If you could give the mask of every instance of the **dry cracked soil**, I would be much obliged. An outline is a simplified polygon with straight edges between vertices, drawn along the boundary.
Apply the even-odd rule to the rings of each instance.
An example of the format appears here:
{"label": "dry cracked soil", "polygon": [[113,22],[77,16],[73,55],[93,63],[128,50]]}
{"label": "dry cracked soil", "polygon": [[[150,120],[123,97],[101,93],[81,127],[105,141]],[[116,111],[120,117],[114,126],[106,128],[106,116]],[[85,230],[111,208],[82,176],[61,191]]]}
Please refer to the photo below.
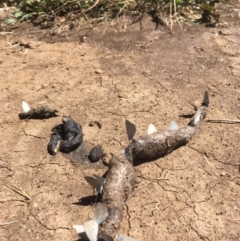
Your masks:
{"label": "dry cracked soil", "polygon": [[[84,161],[74,160],[59,153],[55,156],[48,155],[47,149],[52,127],[61,122],[61,116],[44,120],[19,120],[18,115],[21,111],[21,103],[23,99],[33,107],[43,104],[49,104],[57,107],[60,114],[69,115],[83,126],[84,141],[103,145],[107,162],[111,153],[118,154],[128,142],[124,122],[126,118],[137,125],[139,135],[145,133],[150,122],[160,130],[168,129],[170,121],[174,120],[184,127],[189,120],[178,116],[195,112],[191,104],[200,105],[205,90],[209,92],[210,105],[208,114],[197,133],[188,144],[157,160],[136,166],[138,186],[126,202],[123,221],[119,232],[130,235],[138,241],[210,240],[227,241],[240,241],[240,62],[240,21],[229,5],[222,13],[222,18],[226,24],[215,28],[207,28],[201,25],[186,23],[182,25],[183,33],[176,23],[172,32],[160,27],[158,30],[146,15],[141,30],[139,23],[131,25],[127,29],[105,25],[97,27],[89,33],[85,42],[79,42],[85,30],[75,28],[55,35],[48,30],[41,30],[24,23],[11,27],[1,24],[0,47],[0,95],[1,109],[0,126],[1,130],[0,171],[0,240],[5,241],[29,240],[62,241],[79,240],[78,236],[72,228],[72,224],[80,224],[92,217],[94,209],[95,193],[85,180],[84,176],[94,174],[103,175],[107,169],[101,162],[92,164]],[[237,120],[233,123],[207,122],[212,119],[219,120]]]}

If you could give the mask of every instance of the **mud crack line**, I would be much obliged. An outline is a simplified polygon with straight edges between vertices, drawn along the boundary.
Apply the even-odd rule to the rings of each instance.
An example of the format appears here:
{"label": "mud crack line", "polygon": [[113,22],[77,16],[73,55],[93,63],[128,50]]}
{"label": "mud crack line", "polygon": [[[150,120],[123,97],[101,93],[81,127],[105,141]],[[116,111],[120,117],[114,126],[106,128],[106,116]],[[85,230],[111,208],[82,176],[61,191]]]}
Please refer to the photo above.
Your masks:
{"label": "mud crack line", "polygon": [[[127,204],[125,204],[128,217],[127,219],[129,230],[131,229],[131,225],[130,220],[131,216],[129,212],[129,208]],[[129,233],[128,234],[129,236]]]}
{"label": "mud crack line", "polygon": [[46,229],[51,231],[55,231],[59,229],[70,230],[70,228],[64,227],[50,228],[46,225],[44,224],[39,220],[38,220],[36,216],[31,213],[31,210],[30,212],[30,216],[34,218],[40,225]]}
{"label": "mud crack line", "polygon": [[191,230],[193,230],[201,240],[206,240],[210,241],[211,240],[207,237],[200,234],[199,234],[198,230],[197,230],[191,225],[190,224]]}

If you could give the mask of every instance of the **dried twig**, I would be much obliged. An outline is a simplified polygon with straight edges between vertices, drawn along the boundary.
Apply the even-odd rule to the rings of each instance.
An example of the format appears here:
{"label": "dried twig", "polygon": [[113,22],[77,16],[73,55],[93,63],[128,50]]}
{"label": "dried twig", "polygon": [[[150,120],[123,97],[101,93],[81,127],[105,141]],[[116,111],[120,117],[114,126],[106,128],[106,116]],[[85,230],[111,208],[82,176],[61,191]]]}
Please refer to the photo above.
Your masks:
{"label": "dried twig", "polygon": [[70,6],[76,4],[76,0],[71,0],[73,1],[67,1],[53,11],[53,12],[55,15],[59,13],[62,9],[65,9],[63,8],[67,5]]}
{"label": "dried twig", "polygon": [[87,9],[83,11],[84,13],[94,8],[99,2],[99,0],[97,0],[92,6]]}
{"label": "dried twig", "polygon": [[209,119],[205,121],[209,122],[214,123],[219,123],[234,124],[239,124],[240,122],[240,120],[236,120],[224,119],[218,119],[220,120],[213,119]]}
{"label": "dried twig", "polygon": [[176,17],[176,19],[180,27],[182,33],[184,33],[181,23],[182,22],[180,22],[178,17]]}
{"label": "dried twig", "polygon": [[172,9],[172,1],[170,1],[170,17],[169,15],[170,21],[170,29],[172,32],[173,21],[173,17],[172,19],[173,14]]}
{"label": "dried twig", "polygon": [[174,8],[174,16],[177,12],[176,3],[176,0],[173,0]]}

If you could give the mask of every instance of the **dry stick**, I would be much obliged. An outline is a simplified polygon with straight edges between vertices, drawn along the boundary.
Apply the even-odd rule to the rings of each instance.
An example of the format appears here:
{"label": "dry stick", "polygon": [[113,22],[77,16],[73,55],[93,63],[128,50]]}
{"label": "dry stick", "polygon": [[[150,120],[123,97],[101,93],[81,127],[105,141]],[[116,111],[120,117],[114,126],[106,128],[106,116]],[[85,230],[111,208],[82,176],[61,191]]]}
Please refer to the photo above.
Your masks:
{"label": "dry stick", "polygon": [[176,19],[179,25],[182,32],[183,34],[183,29],[181,24],[177,16]]}
{"label": "dry stick", "polygon": [[99,2],[99,0],[97,0],[93,5],[86,10],[82,12],[84,13],[90,10],[96,6]]}
{"label": "dry stick", "polygon": [[113,27],[114,28],[115,25],[116,27],[116,24],[113,26],[114,20],[117,19],[117,18],[119,15],[127,5],[128,4],[123,4],[125,5],[121,8],[116,16],[106,28],[105,27],[104,34],[106,32],[109,27]]}
{"label": "dry stick", "polygon": [[55,14],[59,13],[64,7],[65,6],[68,4],[70,5],[68,6],[74,5],[76,2],[76,0],[71,0],[73,1],[68,1],[63,4],[55,9],[53,12]]}
{"label": "dry stick", "polygon": [[127,5],[128,4],[124,4],[124,6],[120,9],[115,18],[116,19],[124,9]]}
{"label": "dry stick", "polygon": [[183,31],[182,26],[179,20],[177,15],[179,15],[177,13],[176,0],[174,0],[174,15],[176,19],[177,23],[178,23],[183,34]]}
{"label": "dry stick", "polygon": [[[181,24],[177,16],[177,13],[176,0],[173,0],[173,4],[171,0],[170,5],[170,29],[172,32],[173,22],[173,16],[174,16],[176,20],[179,25],[180,28],[183,34],[183,29]],[[172,4],[173,6],[174,9],[172,11]]]}
{"label": "dry stick", "polygon": [[[98,23],[93,26],[90,22],[86,14],[84,13],[90,10],[96,6],[99,2],[99,0],[97,0],[95,4],[94,4],[89,8],[87,10],[83,10],[81,13],[83,14],[87,21],[90,26],[90,27],[89,31],[85,34],[86,37],[91,30],[92,32],[93,27],[95,27]],[[78,0],[78,3],[81,9],[82,9],[80,2]],[[96,21],[99,21],[99,19],[104,19],[104,17],[102,18],[97,18]],[[93,19],[90,20],[93,21]],[[79,27],[78,28],[79,30]]]}
{"label": "dry stick", "polygon": [[172,31],[173,22],[172,17],[172,1],[170,1],[170,30]]}
{"label": "dry stick", "polygon": [[[118,22],[120,23],[118,16],[120,15],[120,14],[124,9],[127,5],[127,3],[125,4],[124,5],[119,11],[115,18],[116,20],[118,17]],[[123,15],[124,19],[124,23],[125,21],[125,14]],[[124,25],[125,27],[125,24]]]}
{"label": "dry stick", "polygon": [[173,0],[174,6],[174,16],[177,12],[176,5],[176,0]]}
{"label": "dry stick", "polygon": [[[83,12],[82,7],[80,1],[78,1],[78,4],[82,11],[82,13],[90,26],[90,30],[91,29],[93,28],[91,23],[90,23],[88,18],[84,11]],[[78,27],[78,31],[80,26],[80,24]]]}
{"label": "dry stick", "polygon": [[234,124],[239,124],[240,122],[240,120],[236,120],[224,119],[218,119],[220,120],[213,119],[209,119],[205,121],[208,122],[215,123],[219,123]]}

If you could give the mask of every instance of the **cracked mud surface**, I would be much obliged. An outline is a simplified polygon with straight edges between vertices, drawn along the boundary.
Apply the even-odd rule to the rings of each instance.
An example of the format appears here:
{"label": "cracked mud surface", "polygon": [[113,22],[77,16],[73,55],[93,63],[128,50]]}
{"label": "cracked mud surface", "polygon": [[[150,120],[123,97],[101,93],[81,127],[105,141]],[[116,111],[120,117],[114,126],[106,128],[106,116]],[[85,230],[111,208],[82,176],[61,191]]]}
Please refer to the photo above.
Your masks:
{"label": "cracked mud surface", "polygon": [[[206,28],[196,25],[184,25],[185,31],[183,35],[176,24],[173,36],[163,30],[154,30],[154,25],[146,20],[142,31],[137,25],[132,26],[126,31],[113,32],[110,28],[104,35],[101,28],[92,32],[85,43],[80,45],[74,36],[68,40],[63,35],[59,42],[56,36],[53,43],[48,43],[43,31],[35,34],[36,30],[28,25],[19,26],[14,35],[0,36],[1,60],[0,92],[1,110],[0,124],[1,132],[0,171],[1,178],[0,195],[0,240],[77,240],[78,236],[72,228],[72,224],[81,224],[93,215],[94,192],[84,179],[85,175],[95,174],[103,175],[107,168],[101,164],[76,165],[59,152],[54,158],[47,153],[47,147],[52,127],[61,122],[61,117],[52,118],[47,120],[18,120],[18,114],[21,110],[21,103],[23,99],[33,106],[47,103],[57,107],[62,114],[70,115],[83,126],[84,139],[94,144],[102,144],[109,160],[110,153],[117,154],[127,143],[127,138],[124,128],[124,122],[126,118],[135,123],[140,133],[145,133],[149,124],[153,123],[158,129],[167,129],[171,120],[176,120],[182,127],[188,123],[187,119],[180,118],[179,114],[188,114],[194,111],[189,102],[197,105],[201,103],[203,91],[209,90],[210,106],[207,119],[240,119],[240,34],[239,19],[229,18],[229,26],[214,28]],[[240,124],[211,123],[203,121],[202,125],[189,144],[156,161],[136,166],[138,186],[127,201],[120,232],[132,236],[138,241],[153,240],[239,240],[240,226],[240,147]],[[30,41],[31,49],[8,44],[14,41]],[[9,188],[11,184],[27,194],[30,200]],[[90,125],[98,121],[102,126]]]}

